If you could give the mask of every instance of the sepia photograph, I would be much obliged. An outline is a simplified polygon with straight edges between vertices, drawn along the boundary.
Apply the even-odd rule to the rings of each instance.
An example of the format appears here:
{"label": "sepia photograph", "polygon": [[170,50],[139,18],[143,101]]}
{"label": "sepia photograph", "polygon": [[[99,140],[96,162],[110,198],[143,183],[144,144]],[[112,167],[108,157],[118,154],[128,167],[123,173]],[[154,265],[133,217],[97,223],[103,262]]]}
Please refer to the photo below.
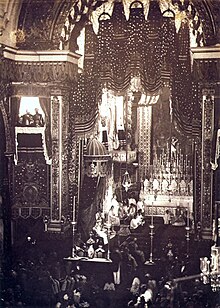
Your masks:
{"label": "sepia photograph", "polygon": [[220,308],[220,0],[0,0],[0,307],[12,308]]}

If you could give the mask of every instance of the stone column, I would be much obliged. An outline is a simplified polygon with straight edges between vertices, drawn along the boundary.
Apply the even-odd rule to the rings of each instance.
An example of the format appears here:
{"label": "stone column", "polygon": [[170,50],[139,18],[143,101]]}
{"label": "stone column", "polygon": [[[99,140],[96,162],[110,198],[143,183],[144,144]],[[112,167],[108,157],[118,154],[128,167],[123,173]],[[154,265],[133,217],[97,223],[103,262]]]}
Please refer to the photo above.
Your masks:
{"label": "stone column", "polygon": [[213,207],[212,205],[213,193],[212,188],[213,190],[213,172],[210,161],[211,156],[212,142],[214,127],[214,90],[210,89],[203,89],[202,94],[202,147],[202,151],[201,155],[202,157],[201,180],[201,214],[202,234],[203,238],[210,238],[212,229],[212,212]]}
{"label": "stone column", "polygon": [[65,98],[61,95],[51,96],[51,125],[52,147],[52,154],[51,177],[51,189],[50,212],[50,219],[47,230],[54,232],[63,232],[70,227],[70,223],[69,198],[68,189],[69,185],[68,176],[67,158],[68,150],[68,125],[69,117],[68,102],[64,102]]}

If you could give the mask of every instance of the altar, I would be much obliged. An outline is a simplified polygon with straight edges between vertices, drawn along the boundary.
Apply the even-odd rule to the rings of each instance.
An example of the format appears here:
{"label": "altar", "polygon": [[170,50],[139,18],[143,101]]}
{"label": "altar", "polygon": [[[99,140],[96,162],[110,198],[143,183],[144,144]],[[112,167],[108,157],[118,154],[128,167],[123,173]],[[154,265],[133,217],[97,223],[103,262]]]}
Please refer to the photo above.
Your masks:
{"label": "altar", "polygon": [[[64,260],[66,264],[66,270],[69,274],[72,270],[76,271],[77,270],[80,274],[90,278],[90,277],[95,276],[96,283],[103,287],[103,286],[106,281],[106,277],[112,278],[112,261],[111,259],[103,258],[96,258],[80,257],[77,256],[73,257],[68,257],[64,258]],[[102,274],[105,273],[105,275]]]}
{"label": "altar", "polygon": [[165,214],[166,210],[169,210],[170,214],[174,216],[177,208],[181,209],[183,211],[187,212],[191,215],[193,211],[193,197],[191,196],[174,196],[171,198],[167,195],[158,195],[155,201],[155,195],[148,195],[145,200],[144,203],[144,210],[145,216],[152,216],[152,215],[161,217]]}

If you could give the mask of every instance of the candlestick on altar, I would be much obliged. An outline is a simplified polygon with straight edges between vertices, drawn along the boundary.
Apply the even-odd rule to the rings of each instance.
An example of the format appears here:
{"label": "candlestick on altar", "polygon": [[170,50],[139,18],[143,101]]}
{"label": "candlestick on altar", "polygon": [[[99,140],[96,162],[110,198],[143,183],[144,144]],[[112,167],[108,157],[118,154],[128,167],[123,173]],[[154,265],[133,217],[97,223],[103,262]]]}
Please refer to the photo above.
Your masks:
{"label": "candlestick on altar", "polygon": [[110,243],[109,245],[110,239],[110,235],[111,223],[108,222],[106,225],[107,229],[107,237],[108,241],[107,250],[107,254],[106,259],[109,260],[110,260]]}
{"label": "candlestick on altar", "polygon": [[155,264],[153,260],[153,245],[154,229],[154,225],[152,224],[148,227],[150,227],[150,254],[149,261],[148,259],[145,263],[145,265],[153,265]]}
{"label": "candlestick on altar", "polygon": [[72,214],[72,222],[75,222],[75,207],[76,203],[75,205],[76,196],[73,196],[73,201]]}
{"label": "candlestick on altar", "polygon": [[75,232],[76,222],[71,222],[72,226],[72,257],[73,259],[76,255],[75,250]]}
{"label": "candlestick on altar", "polygon": [[145,265],[153,265],[155,264],[153,260],[153,242],[154,232],[153,217],[153,201],[152,203],[152,208],[151,219],[151,223],[149,227],[150,229],[150,254],[149,261],[148,259],[145,263]]}
{"label": "candlestick on altar", "polygon": [[186,256],[188,259],[189,255],[190,237],[190,233],[189,218],[189,204],[188,202],[187,215],[187,224],[185,228],[186,230],[186,246],[187,244],[186,248],[187,252],[186,250]]}
{"label": "candlestick on altar", "polygon": [[189,204],[188,202],[187,215],[187,227],[189,227],[189,217],[190,219],[189,215],[190,217],[189,208]]}
{"label": "candlestick on altar", "polygon": [[152,205],[151,216],[151,225],[153,225],[153,205],[154,203],[152,201]]}
{"label": "candlestick on altar", "polygon": [[76,256],[75,251],[75,230],[76,224],[75,217],[76,219],[75,214],[76,200],[76,196],[74,196],[73,199],[72,217],[72,223],[71,221],[72,227],[72,257],[74,258]]}

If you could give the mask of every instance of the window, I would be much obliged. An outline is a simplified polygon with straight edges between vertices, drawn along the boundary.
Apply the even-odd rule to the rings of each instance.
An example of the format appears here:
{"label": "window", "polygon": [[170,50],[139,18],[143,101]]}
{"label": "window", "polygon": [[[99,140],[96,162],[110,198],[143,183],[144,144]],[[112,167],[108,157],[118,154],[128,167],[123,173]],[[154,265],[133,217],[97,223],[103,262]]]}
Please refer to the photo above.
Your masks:
{"label": "window", "polygon": [[41,107],[40,102],[38,97],[21,97],[20,105],[19,110],[19,124],[22,126],[34,126],[38,127],[40,126],[44,126],[45,120],[45,115]]}

